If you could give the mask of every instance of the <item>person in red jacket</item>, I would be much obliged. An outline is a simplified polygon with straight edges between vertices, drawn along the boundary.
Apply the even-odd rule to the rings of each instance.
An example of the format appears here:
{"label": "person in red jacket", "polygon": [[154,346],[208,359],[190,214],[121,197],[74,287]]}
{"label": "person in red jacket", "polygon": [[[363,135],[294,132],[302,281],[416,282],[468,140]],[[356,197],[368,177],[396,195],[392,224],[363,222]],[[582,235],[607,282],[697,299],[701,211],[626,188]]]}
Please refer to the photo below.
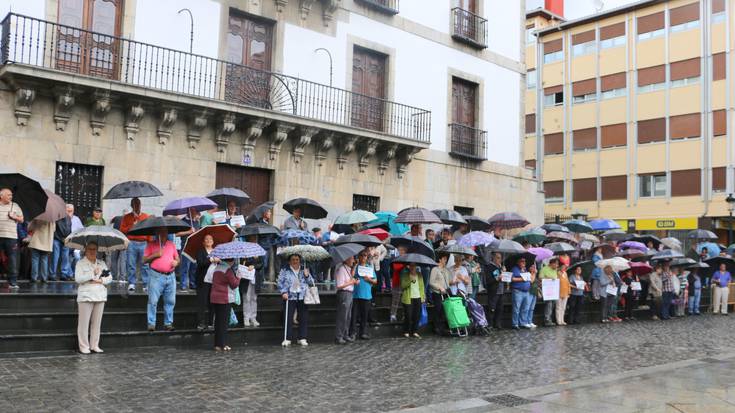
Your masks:
{"label": "person in red jacket", "polygon": [[222,264],[218,265],[213,274],[210,296],[210,301],[213,306],[215,315],[215,332],[214,337],[215,347],[215,351],[230,351],[232,348],[226,345],[227,339],[228,321],[231,308],[230,289],[237,290],[239,286],[240,280],[233,268],[237,263],[233,260],[227,260]]}

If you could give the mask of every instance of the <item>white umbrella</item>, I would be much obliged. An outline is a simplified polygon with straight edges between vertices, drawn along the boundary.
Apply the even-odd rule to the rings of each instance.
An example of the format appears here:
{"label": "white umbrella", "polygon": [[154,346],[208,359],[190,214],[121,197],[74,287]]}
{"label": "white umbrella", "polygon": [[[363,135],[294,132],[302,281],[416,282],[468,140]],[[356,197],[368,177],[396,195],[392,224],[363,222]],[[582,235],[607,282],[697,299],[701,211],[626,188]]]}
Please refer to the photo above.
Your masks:
{"label": "white umbrella", "polygon": [[615,257],[607,259],[601,260],[596,263],[596,266],[603,269],[608,266],[612,267],[613,270],[617,272],[626,270],[630,268],[630,266],[627,260],[621,257]]}
{"label": "white umbrella", "polygon": [[74,249],[83,250],[89,242],[93,242],[97,244],[99,252],[106,252],[126,249],[128,245],[128,239],[123,233],[110,227],[93,225],[79,230],[72,233],[65,239],[65,245],[69,248]]}

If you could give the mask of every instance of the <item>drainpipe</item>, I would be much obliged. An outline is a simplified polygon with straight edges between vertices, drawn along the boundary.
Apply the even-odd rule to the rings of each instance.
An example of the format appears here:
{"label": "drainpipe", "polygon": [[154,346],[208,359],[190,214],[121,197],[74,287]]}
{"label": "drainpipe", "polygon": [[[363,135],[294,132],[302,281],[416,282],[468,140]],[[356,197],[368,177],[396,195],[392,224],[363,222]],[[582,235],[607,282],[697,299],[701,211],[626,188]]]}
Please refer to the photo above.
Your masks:
{"label": "drainpipe", "polygon": [[536,141],[536,167],[537,189],[540,193],[544,190],[543,181],[543,167],[544,157],[543,153],[544,149],[542,129],[542,122],[544,109],[543,104],[543,90],[542,86],[543,74],[543,45],[540,40],[538,31],[534,34],[536,37],[536,114],[535,119]]}
{"label": "drainpipe", "polygon": [[701,71],[703,86],[701,89],[701,97],[703,104],[702,129],[701,133],[703,141],[704,168],[703,181],[704,207],[703,217],[708,216],[711,199],[711,124],[710,120],[712,115],[711,90],[711,60],[710,39],[711,31],[710,0],[700,2],[700,15],[702,20],[701,41],[701,47],[703,58],[701,64]]}

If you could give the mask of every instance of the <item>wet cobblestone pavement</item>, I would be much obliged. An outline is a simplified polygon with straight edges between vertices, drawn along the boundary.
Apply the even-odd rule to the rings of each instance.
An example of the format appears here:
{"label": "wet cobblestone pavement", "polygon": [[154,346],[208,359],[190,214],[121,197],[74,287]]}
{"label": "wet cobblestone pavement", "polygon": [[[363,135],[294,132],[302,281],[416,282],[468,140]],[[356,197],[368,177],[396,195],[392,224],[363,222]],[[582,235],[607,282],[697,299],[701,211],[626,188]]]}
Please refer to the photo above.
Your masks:
{"label": "wet cobblestone pavement", "polygon": [[143,349],[86,356],[81,355],[9,358],[0,360],[0,405],[3,411],[167,411],[256,411],[260,412],[311,411],[333,412],[356,411],[384,411],[521,391],[532,387],[556,384],[686,360],[702,358],[733,351],[732,344],[735,339],[735,317],[708,315],[664,322],[642,321],[608,325],[592,324],[521,331],[504,330],[489,337],[449,338],[428,336],[421,340],[398,338],[367,341],[346,346],[314,345],[307,348],[247,347],[233,343],[234,350],[230,354],[166,348]]}

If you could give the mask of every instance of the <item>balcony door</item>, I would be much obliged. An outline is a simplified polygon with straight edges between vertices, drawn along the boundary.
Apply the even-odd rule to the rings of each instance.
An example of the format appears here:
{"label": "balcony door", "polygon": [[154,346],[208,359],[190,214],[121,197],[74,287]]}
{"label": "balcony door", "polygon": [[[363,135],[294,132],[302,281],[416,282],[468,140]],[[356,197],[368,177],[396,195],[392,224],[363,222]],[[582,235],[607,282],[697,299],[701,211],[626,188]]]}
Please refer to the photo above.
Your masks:
{"label": "balcony door", "polygon": [[453,78],[452,87],[452,140],[451,144],[453,152],[464,154],[473,154],[478,151],[478,138],[476,129],[476,113],[477,91],[477,84],[457,78]]}
{"label": "balcony door", "polygon": [[462,37],[470,39],[477,39],[477,34],[478,30],[477,25],[477,20],[475,16],[477,13],[477,0],[458,0],[458,8],[462,10],[456,13],[455,14],[455,28],[454,33]]}
{"label": "balcony door", "polygon": [[384,131],[385,100],[386,56],[367,49],[356,47],[353,53],[352,92],[354,92],[352,99],[352,125],[378,131]]}
{"label": "balcony door", "polygon": [[265,202],[272,200],[271,193],[271,171],[266,169],[253,168],[227,164],[217,163],[216,170],[215,187],[218,188],[228,187],[240,189],[249,195],[251,201],[240,206],[240,213],[244,215],[248,215],[252,209]]}
{"label": "balcony door", "polygon": [[59,0],[58,7],[58,21],[60,25],[57,30],[56,53],[56,67],[61,70],[98,77],[113,79],[117,78],[118,72],[119,41],[123,0]]}
{"label": "balcony door", "polygon": [[231,14],[229,18],[227,44],[227,61],[234,64],[227,66],[225,98],[230,101],[252,106],[268,109],[274,109],[271,101],[271,81],[270,77],[272,48],[272,23],[260,20],[256,20],[242,14]]}

